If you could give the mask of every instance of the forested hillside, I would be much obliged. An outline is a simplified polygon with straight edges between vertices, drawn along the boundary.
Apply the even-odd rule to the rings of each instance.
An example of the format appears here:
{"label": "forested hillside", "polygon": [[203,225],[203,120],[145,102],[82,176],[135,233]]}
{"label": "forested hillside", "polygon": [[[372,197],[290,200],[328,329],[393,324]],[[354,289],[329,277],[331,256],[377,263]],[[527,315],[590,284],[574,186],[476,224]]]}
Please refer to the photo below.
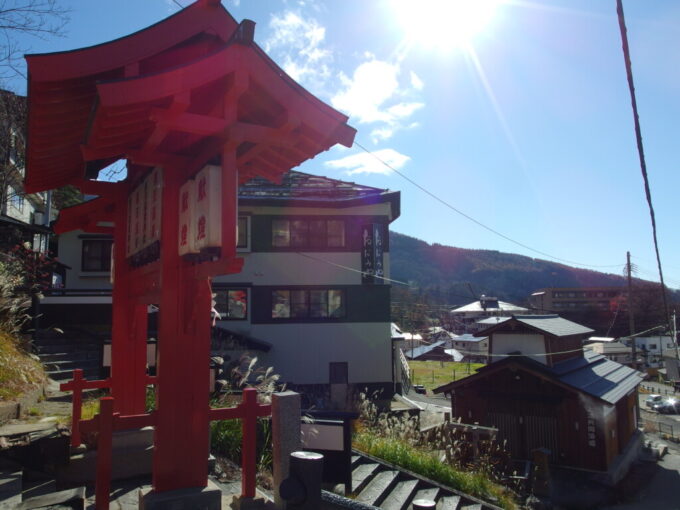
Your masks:
{"label": "forested hillside", "polygon": [[627,284],[623,275],[608,274],[514,254],[488,250],[473,250],[428,243],[396,232],[390,232],[390,257],[392,278],[412,283],[420,294],[426,294],[432,303],[449,304],[465,304],[482,294],[495,296],[502,300],[518,304],[526,303],[528,296],[537,289],[544,287],[621,286]]}

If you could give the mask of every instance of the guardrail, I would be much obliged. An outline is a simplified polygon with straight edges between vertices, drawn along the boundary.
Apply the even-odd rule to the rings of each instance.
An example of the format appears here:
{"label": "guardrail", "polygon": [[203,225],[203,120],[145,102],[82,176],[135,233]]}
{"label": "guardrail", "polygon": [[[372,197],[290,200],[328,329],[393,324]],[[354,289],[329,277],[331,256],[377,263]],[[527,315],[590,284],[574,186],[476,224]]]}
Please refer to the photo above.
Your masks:
{"label": "guardrail", "polygon": [[678,393],[675,387],[669,386],[653,386],[642,384],[639,387],[639,392],[645,394],[675,395]]}

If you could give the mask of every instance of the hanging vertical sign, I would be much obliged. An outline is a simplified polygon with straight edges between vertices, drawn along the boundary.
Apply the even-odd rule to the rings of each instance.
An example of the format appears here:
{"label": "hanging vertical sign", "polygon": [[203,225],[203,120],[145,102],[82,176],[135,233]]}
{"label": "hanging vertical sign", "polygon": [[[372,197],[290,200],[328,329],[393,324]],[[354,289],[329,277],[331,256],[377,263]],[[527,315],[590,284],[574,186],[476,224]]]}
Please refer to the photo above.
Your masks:
{"label": "hanging vertical sign", "polygon": [[129,195],[127,203],[128,207],[126,242],[126,256],[132,266],[140,266],[158,259],[160,255],[161,212],[163,177],[161,168],[157,167],[146,176]]}
{"label": "hanging vertical sign", "polygon": [[370,284],[383,283],[384,271],[384,229],[382,224],[367,224],[362,227],[362,245],[361,258],[362,284]]}
{"label": "hanging vertical sign", "polygon": [[199,251],[221,246],[221,167],[213,165],[207,165],[197,174],[194,180],[196,205],[194,219],[195,246]]}
{"label": "hanging vertical sign", "polygon": [[193,178],[185,182],[180,189],[179,255],[199,254],[221,246],[221,214],[222,210],[221,189],[221,167],[213,165],[207,165]]}
{"label": "hanging vertical sign", "polygon": [[198,253],[194,241],[193,222],[195,202],[194,193],[195,189],[193,180],[189,180],[180,187],[179,200],[180,200],[179,209],[179,231],[178,235],[179,251],[179,255],[185,255],[193,253]]}
{"label": "hanging vertical sign", "polygon": [[375,274],[374,283],[384,283],[383,279],[385,275],[384,270],[384,259],[383,255],[384,249],[383,226],[382,224],[373,224],[374,250],[374,272]]}

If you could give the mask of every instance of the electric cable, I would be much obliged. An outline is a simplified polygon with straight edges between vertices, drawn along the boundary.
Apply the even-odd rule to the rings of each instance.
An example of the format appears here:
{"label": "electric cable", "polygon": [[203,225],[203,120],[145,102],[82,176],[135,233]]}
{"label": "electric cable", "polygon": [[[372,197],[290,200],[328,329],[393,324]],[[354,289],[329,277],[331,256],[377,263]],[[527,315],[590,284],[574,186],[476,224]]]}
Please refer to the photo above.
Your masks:
{"label": "electric cable", "polygon": [[657,230],[655,217],[646,165],[638,111],[632,69],[629,46],[627,36],[627,31],[623,9],[622,0],[617,0],[617,14],[622,43],[622,47],[626,72],[632,107],[636,141],[641,171],[643,179],[645,194],[648,205],[652,228],[653,239],[657,262],[664,308],[665,317],[670,329],[670,319],[658,242]]}
{"label": "electric cable", "polygon": [[523,248],[553,260],[568,264],[586,267],[598,268],[611,267],[619,267],[621,264],[600,265],[586,264],[554,256],[540,250],[534,248],[514,239],[490,227],[478,220],[462,211],[411,179],[362,145],[362,144],[355,140],[353,144],[361,149],[411,184],[432,198],[451,210],[490,232]]}

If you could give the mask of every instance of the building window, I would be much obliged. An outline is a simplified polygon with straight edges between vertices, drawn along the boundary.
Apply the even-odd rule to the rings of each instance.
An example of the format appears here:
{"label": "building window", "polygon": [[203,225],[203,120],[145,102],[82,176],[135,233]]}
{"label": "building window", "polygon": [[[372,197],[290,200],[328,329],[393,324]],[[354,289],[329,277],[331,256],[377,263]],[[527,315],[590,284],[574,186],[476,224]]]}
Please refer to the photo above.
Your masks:
{"label": "building window", "polygon": [[111,268],[111,250],[113,241],[109,239],[87,239],[82,241],[82,253],[81,268],[83,272],[109,272]]}
{"label": "building window", "polygon": [[656,350],[657,346],[656,344],[650,344],[649,347],[650,350]]}
{"label": "building window", "polygon": [[247,216],[239,216],[237,225],[238,231],[236,248],[241,251],[248,251],[250,248],[250,218]]}
{"label": "building window", "polygon": [[21,213],[23,213],[24,209],[24,199],[22,195],[14,188],[10,186],[8,188],[9,202],[12,207]]}
{"label": "building window", "polygon": [[272,245],[276,247],[287,248],[310,249],[345,248],[345,220],[313,219],[278,219],[272,221]]}
{"label": "building window", "polygon": [[214,298],[215,304],[215,309],[220,315],[220,320],[246,320],[248,316],[248,293],[246,288],[239,288],[237,289],[216,289]]}
{"label": "building window", "polygon": [[345,317],[345,296],[343,290],[329,289],[283,289],[272,291],[272,318],[277,319],[336,319]]}

